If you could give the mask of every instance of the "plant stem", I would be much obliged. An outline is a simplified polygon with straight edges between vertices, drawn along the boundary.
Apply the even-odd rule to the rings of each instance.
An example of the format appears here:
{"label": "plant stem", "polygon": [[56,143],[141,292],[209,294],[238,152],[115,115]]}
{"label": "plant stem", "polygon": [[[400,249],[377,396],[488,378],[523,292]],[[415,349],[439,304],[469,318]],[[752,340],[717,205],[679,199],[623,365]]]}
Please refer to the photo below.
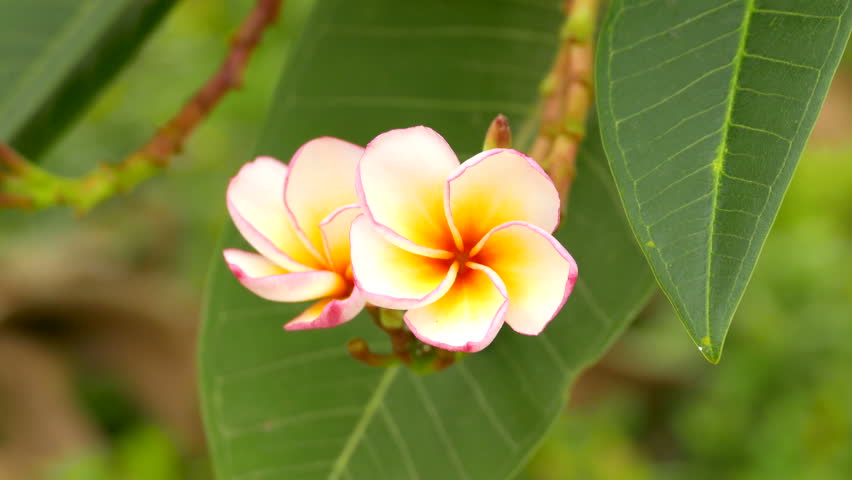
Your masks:
{"label": "plant stem", "polygon": [[27,161],[7,145],[0,143],[0,208],[21,208],[38,210],[61,205],[72,207],[81,214],[117,194],[129,191],[157,174],[170,163],[173,156],[181,151],[188,137],[228,92],[239,88],[249,59],[267,27],[276,20],[283,0],[258,0],[233,37],[225,60],[217,71],[147,143],[118,163],[101,165],[80,178],[63,178],[52,174]]}
{"label": "plant stem", "polygon": [[599,0],[566,0],[564,7],[566,19],[561,32],[562,42],[551,70],[541,85],[542,107],[539,133],[530,151],[531,156],[537,159],[553,180],[563,202],[567,202],[571,186],[576,175],[576,157],[579,145],[585,136],[585,121],[593,102],[592,72],[594,59],[593,38],[597,23]]}
{"label": "plant stem", "polygon": [[388,354],[380,354],[374,353],[364,339],[358,338],[351,339],[347,346],[351,356],[361,362],[371,366],[387,367],[401,363],[420,374],[426,374],[440,371],[454,364],[462,356],[457,353],[437,348],[422,342],[409,331],[402,320],[402,312],[385,309],[368,304],[365,309],[376,325],[390,337],[392,352]]}

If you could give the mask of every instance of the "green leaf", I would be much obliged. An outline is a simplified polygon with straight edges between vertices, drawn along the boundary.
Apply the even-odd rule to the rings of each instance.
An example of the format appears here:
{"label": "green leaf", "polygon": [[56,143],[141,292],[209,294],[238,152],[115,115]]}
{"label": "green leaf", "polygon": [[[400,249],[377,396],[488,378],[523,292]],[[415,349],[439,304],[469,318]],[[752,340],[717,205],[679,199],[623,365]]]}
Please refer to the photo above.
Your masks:
{"label": "green leaf", "polygon": [[615,0],[600,36],[596,70],[599,113],[605,148],[631,225],[658,281],[706,358],[715,364],[720,358],[724,338],[818,113],[852,27],[850,0],[707,0],[703,1]]}
{"label": "green leaf", "polygon": [[[208,288],[200,352],[203,407],[209,443],[219,479],[505,479],[517,472],[564,405],[567,388],[580,369],[596,359],[643,305],[654,282],[631,238],[593,125],[589,141],[582,151],[569,212],[557,236],[578,261],[581,279],[563,311],[538,338],[519,335],[506,328],[486,351],[471,355],[444,372],[420,377],[403,368],[379,369],[365,366],[348,357],[345,345],[352,337],[363,337],[377,349],[389,348],[382,334],[365,315],[330,330],[285,332],[280,327],[305,305],[277,304],[256,298],[237,283],[220,258],[215,259]],[[559,1],[455,0],[451,2],[401,2],[396,0],[320,1],[281,83],[258,153],[288,159],[299,145],[314,136],[333,135],[363,144],[385,130],[419,124],[430,125],[446,136],[462,159],[477,152],[489,123],[498,112],[507,113],[518,129],[531,113],[539,85],[555,53],[560,16]],[[221,246],[248,248],[228,222]]]}
{"label": "green leaf", "polygon": [[27,156],[35,157],[45,151],[70,123],[132,56],[147,35],[169,10],[175,0],[0,0],[0,128],[0,141],[9,142]]}

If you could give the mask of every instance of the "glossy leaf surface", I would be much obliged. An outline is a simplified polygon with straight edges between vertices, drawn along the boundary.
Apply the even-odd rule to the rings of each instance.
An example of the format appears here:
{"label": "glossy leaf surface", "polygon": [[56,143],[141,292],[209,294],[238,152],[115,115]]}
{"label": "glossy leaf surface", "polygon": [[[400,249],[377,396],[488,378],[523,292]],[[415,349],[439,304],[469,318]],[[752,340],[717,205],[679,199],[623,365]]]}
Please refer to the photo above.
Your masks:
{"label": "glossy leaf surface", "polygon": [[[377,350],[389,348],[382,334],[364,314],[344,326],[318,331],[285,332],[280,328],[305,305],[274,304],[252,296],[233,277],[219,257],[213,261],[200,352],[202,392],[208,438],[218,476],[223,479],[506,479],[514,476],[564,405],[567,388],[582,367],[595,360],[642,306],[654,282],[629,232],[594,127],[582,154],[570,210],[557,235],[579,263],[580,280],[566,307],[539,338],[522,336],[505,327],[492,346],[441,373],[420,377],[403,368],[383,370],[364,366],[348,357],[345,345],[352,337],[363,337]],[[508,114],[520,137],[537,95],[537,87],[554,54],[560,20],[559,1],[460,0],[451,2],[320,1],[284,76],[257,153],[288,159],[299,145],[312,137],[332,135],[363,144],[387,129],[426,124],[443,133],[462,159],[477,152],[488,124],[499,111]],[[229,222],[221,246],[247,247]]]}
{"label": "glossy leaf surface", "polygon": [[9,142],[27,156],[36,157],[48,147],[112,77],[133,55],[144,39],[170,9],[176,0],[0,0],[0,141]]}
{"label": "glossy leaf surface", "polygon": [[605,149],[633,230],[657,278],[697,345],[711,362],[719,361],[724,338],[814,123],[849,36],[852,19],[849,0],[615,0],[601,33],[596,70],[599,114]]}

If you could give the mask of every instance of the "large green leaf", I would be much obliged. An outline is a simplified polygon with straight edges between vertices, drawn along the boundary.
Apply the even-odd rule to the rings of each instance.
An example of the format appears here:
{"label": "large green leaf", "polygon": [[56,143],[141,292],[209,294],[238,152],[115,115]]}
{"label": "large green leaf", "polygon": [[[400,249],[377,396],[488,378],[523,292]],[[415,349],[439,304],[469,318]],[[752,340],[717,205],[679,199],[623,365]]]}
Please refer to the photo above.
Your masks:
{"label": "large green leaf", "polygon": [[601,34],[597,63],[598,106],[605,149],[631,224],[660,284],[697,344],[710,362],[718,362],[726,333],[802,151],[849,36],[852,19],[849,0],[615,0]]}
{"label": "large green leaf", "polygon": [[[380,369],[367,367],[347,357],[346,341],[359,335],[382,347],[382,333],[363,315],[344,326],[322,331],[282,332],[281,325],[305,306],[264,302],[244,290],[216,258],[208,290],[200,353],[203,404],[209,442],[218,476],[223,479],[505,479],[518,470],[563,406],[567,387],[580,369],[598,357],[643,304],[654,282],[629,233],[594,127],[582,152],[570,210],[558,235],[580,264],[580,280],[565,309],[540,337],[525,337],[505,329],[492,346],[443,372],[421,378],[404,368]],[[258,153],[288,158],[302,142],[319,135],[333,135],[363,144],[384,130],[424,123],[443,133],[462,157],[475,153],[494,114],[505,111],[518,126],[527,118],[539,84],[554,54],[560,17],[559,1],[456,0],[444,2],[401,2],[396,0],[320,1],[280,86]],[[227,225],[221,245],[247,247],[232,226]]]}
{"label": "large green leaf", "polygon": [[79,112],[86,107],[104,84],[127,62],[146,36],[176,1],[168,0],[0,0],[0,110],[0,141],[9,142],[28,156],[36,156],[45,150]]}

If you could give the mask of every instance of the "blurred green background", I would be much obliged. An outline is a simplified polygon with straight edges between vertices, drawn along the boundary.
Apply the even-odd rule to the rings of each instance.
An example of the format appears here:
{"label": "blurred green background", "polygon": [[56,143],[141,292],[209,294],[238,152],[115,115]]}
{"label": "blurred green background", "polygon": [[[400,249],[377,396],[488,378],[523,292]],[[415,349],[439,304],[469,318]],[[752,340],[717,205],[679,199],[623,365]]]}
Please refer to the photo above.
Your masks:
{"label": "blurred green background", "polygon": [[[33,214],[2,213],[0,222],[0,363],[17,365],[15,374],[0,374],[0,478],[27,478],[33,467],[56,479],[210,479],[197,413],[192,372],[194,332],[205,274],[224,216],[224,187],[238,165],[250,159],[287,49],[310,8],[311,0],[290,0],[280,24],[268,33],[251,63],[242,91],[229,95],[202,126],[166,174],[124,198],[112,200],[82,219],[62,210]],[[852,479],[852,160],[852,64],[847,53],[731,330],[720,366],[705,363],[665,300],[658,295],[607,355],[578,380],[564,414],[522,475],[525,479]],[[230,34],[253,3],[248,0],[184,0],[176,8],[128,68],[121,73],[87,113],[42,160],[54,172],[76,176],[100,162],[118,159],[143,142],[219,65]],[[151,350],[133,351],[143,339],[150,339]]]}

